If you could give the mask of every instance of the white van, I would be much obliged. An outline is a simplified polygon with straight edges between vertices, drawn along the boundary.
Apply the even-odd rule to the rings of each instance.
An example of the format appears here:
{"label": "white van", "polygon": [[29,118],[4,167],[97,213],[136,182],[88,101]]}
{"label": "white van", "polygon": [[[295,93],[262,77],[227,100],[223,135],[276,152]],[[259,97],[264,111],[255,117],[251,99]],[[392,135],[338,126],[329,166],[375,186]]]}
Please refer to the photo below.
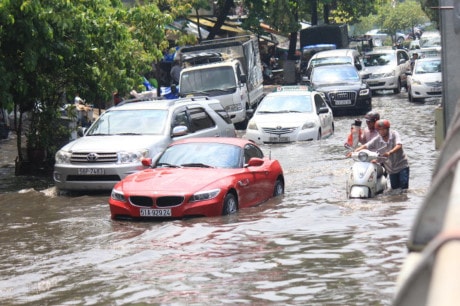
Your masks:
{"label": "white van", "polygon": [[321,51],[313,55],[309,61],[307,69],[307,76],[309,76],[313,67],[324,65],[345,64],[353,64],[360,73],[363,68],[363,64],[361,56],[359,52],[355,49],[335,49],[333,50]]}

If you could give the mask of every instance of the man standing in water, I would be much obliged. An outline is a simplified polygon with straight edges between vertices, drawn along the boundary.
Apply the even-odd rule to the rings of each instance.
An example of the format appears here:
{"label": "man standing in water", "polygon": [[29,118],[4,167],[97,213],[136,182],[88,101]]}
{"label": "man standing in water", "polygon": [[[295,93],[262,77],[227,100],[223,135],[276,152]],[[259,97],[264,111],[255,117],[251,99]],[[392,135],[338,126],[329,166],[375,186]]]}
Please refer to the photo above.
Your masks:
{"label": "man standing in water", "polygon": [[400,188],[404,190],[408,189],[409,183],[409,173],[410,175],[408,160],[406,155],[403,150],[402,144],[399,133],[394,130],[390,131],[390,122],[386,118],[375,122],[375,127],[379,134],[380,135],[372,139],[365,144],[357,148],[355,151],[359,151],[365,149],[378,152],[384,157],[388,158],[382,163],[390,177],[391,188],[396,189]]}

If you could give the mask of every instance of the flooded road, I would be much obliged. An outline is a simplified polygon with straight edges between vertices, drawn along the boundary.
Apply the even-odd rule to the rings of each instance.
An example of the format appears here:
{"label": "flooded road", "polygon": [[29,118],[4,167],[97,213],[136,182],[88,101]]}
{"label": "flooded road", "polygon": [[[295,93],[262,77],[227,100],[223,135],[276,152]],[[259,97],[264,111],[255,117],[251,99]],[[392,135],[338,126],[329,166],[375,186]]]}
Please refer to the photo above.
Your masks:
{"label": "flooded road", "polygon": [[264,152],[280,160],[285,172],[286,192],[284,196],[267,202],[257,207],[242,210],[232,216],[152,223],[111,221],[107,201],[109,193],[73,196],[54,196],[51,182],[9,178],[15,164],[1,168],[0,213],[2,217],[0,232],[1,257],[0,278],[0,304],[5,305],[304,305],[391,305],[397,276],[407,253],[405,244],[416,213],[431,183],[431,173],[437,157],[434,140],[434,113],[436,102],[417,104],[407,102],[407,93],[374,96],[373,107],[400,132],[411,169],[409,191],[404,194],[392,193],[365,200],[346,199],[345,181],[352,161],[345,158],[344,140],[355,117],[339,117],[335,118],[336,132],[331,138],[316,142],[263,146]]}

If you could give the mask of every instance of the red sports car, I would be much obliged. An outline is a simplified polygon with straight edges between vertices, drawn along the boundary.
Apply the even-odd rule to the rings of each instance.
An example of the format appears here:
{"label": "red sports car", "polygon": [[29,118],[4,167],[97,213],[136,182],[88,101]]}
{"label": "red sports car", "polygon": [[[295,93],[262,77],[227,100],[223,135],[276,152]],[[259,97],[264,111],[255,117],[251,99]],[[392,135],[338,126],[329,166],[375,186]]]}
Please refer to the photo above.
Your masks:
{"label": "red sports car", "polygon": [[[130,175],[115,185],[112,191],[109,202],[112,219],[175,218],[181,218],[225,215],[234,213],[241,208],[253,206],[284,193],[284,179],[282,167],[278,161],[265,157],[261,149],[255,144],[249,140],[237,138],[191,138],[175,142],[169,145],[151,168]],[[145,160],[145,164],[151,164],[152,160]]]}

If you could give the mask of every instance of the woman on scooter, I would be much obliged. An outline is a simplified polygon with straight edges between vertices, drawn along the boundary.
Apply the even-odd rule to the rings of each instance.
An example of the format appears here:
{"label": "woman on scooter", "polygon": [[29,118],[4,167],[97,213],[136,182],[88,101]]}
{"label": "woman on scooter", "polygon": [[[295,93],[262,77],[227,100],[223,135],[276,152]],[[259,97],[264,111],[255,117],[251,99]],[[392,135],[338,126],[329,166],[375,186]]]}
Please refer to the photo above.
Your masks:
{"label": "woman on scooter", "polygon": [[407,157],[403,149],[401,139],[399,133],[394,130],[390,131],[390,122],[386,119],[376,120],[375,127],[379,134],[379,136],[372,139],[365,144],[357,148],[355,151],[359,151],[365,149],[378,152],[382,156],[388,158],[382,163],[390,177],[391,189],[408,189],[409,183],[409,166]]}

